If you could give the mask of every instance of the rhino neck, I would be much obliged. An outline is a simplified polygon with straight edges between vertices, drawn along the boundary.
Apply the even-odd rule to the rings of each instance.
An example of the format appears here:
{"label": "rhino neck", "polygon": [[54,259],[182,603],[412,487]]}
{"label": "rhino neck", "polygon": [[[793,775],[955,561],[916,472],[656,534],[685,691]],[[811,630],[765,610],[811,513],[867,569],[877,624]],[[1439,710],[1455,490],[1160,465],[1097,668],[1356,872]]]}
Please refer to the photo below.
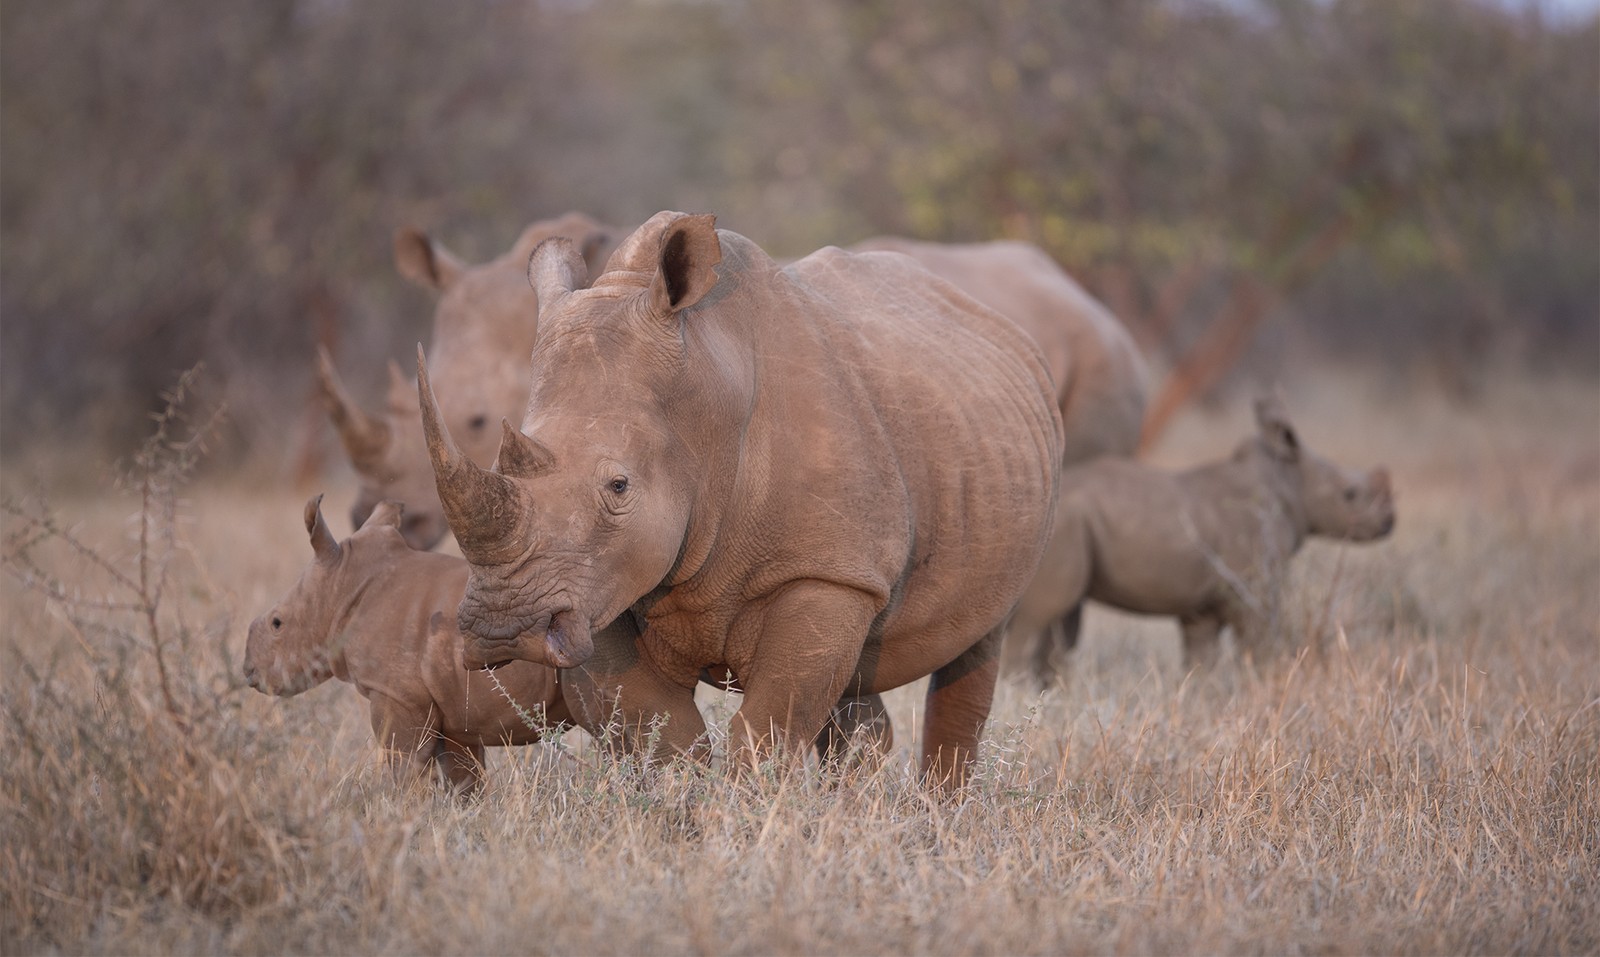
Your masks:
{"label": "rhino neck", "polygon": [[1260,481],[1285,519],[1290,537],[1289,548],[1291,554],[1298,551],[1310,533],[1309,522],[1299,475],[1295,466],[1263,455]]}
{"label": "rhino neck", "polygon": [[764,447],[774,438],[752,427],[761,403],[761,388],[771,380],[763,367],[763,357],[772,347],[761,339],[788,334],[787,329],[760,323],[757,318],[772,313],[770,282],[749,273],[774,273],[777,266],[743,237],[720,231],[724,256],[717,288],[681,319],[686,361],[679,381],[684,387],[667,408],[672,427],[690,453],[692,501],[679,558],[664,584],[674,585],[695,577],[711,560],[723,536],[730,503],[758,501],[749,491],[765,482],[763,474],[768,458]]}

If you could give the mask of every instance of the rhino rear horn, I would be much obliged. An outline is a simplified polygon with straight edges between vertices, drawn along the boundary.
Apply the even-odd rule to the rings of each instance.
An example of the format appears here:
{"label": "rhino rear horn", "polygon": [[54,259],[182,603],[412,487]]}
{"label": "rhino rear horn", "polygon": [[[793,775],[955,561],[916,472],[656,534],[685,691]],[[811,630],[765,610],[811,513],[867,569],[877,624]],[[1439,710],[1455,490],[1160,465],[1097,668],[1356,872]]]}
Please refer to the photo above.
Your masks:
{"label": "rhino rear horn", "polygon": [[392,438],[389,426],[385,421],[369,414],[353,401],[342,385],[327,349],[319,346],[318,351],[319,382],[329,413],[346,451],[358,471],[369,474],[380,468],[388,450]]}
{"label": "rhino rear horn", "polygon": [[418,344],[418,392],[421,415],[431,464],[435,475],[437,491],[448,523],[466,558],[491,562],[501,546],[507,543],[518,526],[522,507],[517,488],[509,478],[478,466],[461,452],[446,428],[429,380],[422,346]]}
{"label": "rhino rear horn", "polygon": [[513,427],[508,419],[502,418],[503,435],[493,470],[507,477],[520,478],[532,477],[554,465],[554,455],[547,447]]}
{"label": "rhino rear horn", "polygon": [[340,547],[320,511],[320,506],[323,496],[319,494],[309,499],[305,507],[304,514],[305,524],[317,561],[328,562],[337,557]]}

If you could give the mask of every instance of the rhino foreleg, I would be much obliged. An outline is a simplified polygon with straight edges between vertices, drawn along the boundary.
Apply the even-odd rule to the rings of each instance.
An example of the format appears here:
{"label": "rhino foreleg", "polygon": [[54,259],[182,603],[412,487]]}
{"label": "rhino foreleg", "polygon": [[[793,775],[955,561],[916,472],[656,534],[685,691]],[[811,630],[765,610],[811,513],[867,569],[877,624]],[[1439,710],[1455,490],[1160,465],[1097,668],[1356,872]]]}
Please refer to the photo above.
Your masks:
{"label": "rhino foreleg", "polygon": [[855,671],[877,608],[873,597],[859,590],[815,579],[791,581],[767,599],[755,614],[737,624],[736,631],[756,637],[752,664],[740,672],[746,689],[745,699],[730,723],[730,748],[734,767],[752,769],[776,750],[791,760],[801,757],[804,747],[817,741],[847,689],[860,680]]}

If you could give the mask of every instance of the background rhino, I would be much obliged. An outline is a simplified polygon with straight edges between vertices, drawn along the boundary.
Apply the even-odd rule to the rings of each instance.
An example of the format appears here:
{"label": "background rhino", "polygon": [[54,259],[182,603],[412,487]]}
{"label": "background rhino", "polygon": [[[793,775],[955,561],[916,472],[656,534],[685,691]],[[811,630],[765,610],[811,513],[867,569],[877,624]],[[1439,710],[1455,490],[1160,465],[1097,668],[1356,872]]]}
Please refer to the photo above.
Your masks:
{"label": "background rhino", "polygon": [[[815,737],[841,694],[880,692],[931,673],[922,762],[930,779],[962,782],[993,696],[1000,628],[1038,562],[1054,501],[1063,438],[1053,388],[1037,347],[1013,324],[902,257],[824,249],[782,270],[744,236],[714,229],[712,217],[660,212],[624,242],[592,288],[584,289],[584,263],[568,242],[543,243],[529,267],[542,304],[533,385],[522,432],[507,424],[494,469],[483,471],[462,454],[443,425],[419,356],[423,415],[442,504],[473,571],[459,612],[473,658],[487,663],[521,657],[581,669],[597,690],[621,687],[616,706],[632,722],[667,715],[663,746],[691,750],[704,728],[691,694],[703,668],[731,671],[746,692],[732,730],[748,761],[778,740]],[[644,625],[637,646],[594,640],[593,628],[632,611]]]}
{"label": "background rhino", "polygon": [[[538,300],[527,281],[527,259],[538,243],[553,236],[565,236],[574,242],[596,275],[615,245],[616,231],[578,212],[529,224],[508,251],[485,265],[467,265],[422,231],[402,230],[395,237],[395,262],[402,276],[439,293],[429,350],[435,379],[447,389],[443,413],[466,454],[482,464],[492,461],[499,435],[494,427],[502,416],[521,414],[529,389],[528,361],[537,328]],[[354,403],[340,383],[330,358],[319,355],[319,376],[331,416],[361,484],[351,512],[353,526],[359,527],[374,504],[386,499],[406,503],[404,536],[416,548],[434,547],[448,530],[438,503],[417,417],[410,378],[392,371],[389,400],[383,414],[367,414]]]}
{"label": "background rhino", "polygon": [[1147,366],[1126,327],[1040,248],[1030,243],[1009,240],[966,244],[933,243],[894,237],[875,237],[852,246],[857,251],[888,250],[909,255],[930,271],[1020,325],[1039,345],[1056,386],[1064,427],[1063,463],[1072,464],[1103,455],[1132,455],[1137,449],[1149,391]]}
{"label": "background rhino", "polygon": [[[373,731],[398,778],[425,773],[433,763],[453,787],[474,791],[483,782],[485,746],[535,743],[540,734],[524,716],[537,713],[552,727],[572,720],[555,670],[532,662],[514,662],[490,674],[464,668],[463,641],[453,614],[466,587],[467,565],[462,559],[411,549],[399,533],[402,509],[390,501],[375,506],[363,527],[342,543],[336,542],[320,512],[320,495],[305,506],[305,521],[315,556],[292,589],[249,627],[244,672],[250,686],[270,695],[293,696],[334,677],[352,683],[369,702]],[[625,619],[612,628],[632,628]]]}
{"label": "background rhino", "polygon": [[1277,620],[1280,595],[1288,561],[1309,535],[1365,542],[1388,535],[1396,521],[1389,476],[1383,468],[1364,475],[1342,469],[1305,449],[1276,399],[1256,402],[1258,434],[1240,444],[1229,459],[1175,474],[1112,456],[1064,470],[1049,553],[1018,607],[1011,627],[1023,633],[1039,632],[1060,619],[1068,621],[1056,644],[1041,642],[1034,660],[1035,673],[1048,680],[1054,673],[1054,652],[1075,646],[1085,597],[1137,613],[1178,616],[1187,662],[1213,659],[1223,625],[1231,626],[1243,649],[1259,649]]}

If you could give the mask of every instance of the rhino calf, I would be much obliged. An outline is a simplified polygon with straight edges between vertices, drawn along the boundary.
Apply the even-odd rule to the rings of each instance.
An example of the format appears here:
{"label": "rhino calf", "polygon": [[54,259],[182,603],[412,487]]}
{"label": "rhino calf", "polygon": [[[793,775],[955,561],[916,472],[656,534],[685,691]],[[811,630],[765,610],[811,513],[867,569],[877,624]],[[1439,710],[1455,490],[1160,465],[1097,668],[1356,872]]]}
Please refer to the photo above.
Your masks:
{"label": "rhino calf", "polygon": [[1083,600],[1090,599],[1134,613],[1176,616],[1180,621],[1186,663],[1197,664],[1215,659],[1223,626],[1231,627],[1242,650],[1259,649],[1275,622],[1287,562],[1309,535],[1364,542],[1384,537],[1394,528],[1395,516],[1389,474],[1382,468],[1363,474],[1346,471],[1305,449],[1276,398],[1256,402],[1258,434],[1240,444],[1229,459],[1173,474],[1122,458],[1104,458],[1063,470],[1053,535],[1041,571],[1022,598],[1011,623],[1013,635],[1032,636],[1050,629],[1055,639],[1034,642],[1033,674],[1047,682],[1055,676],[1055,649],[1070,650],[1076,643]]}
{"label": "rhino calf", "polygon": [[306,503],[304,518],[315,557],[290,592],[250,625],[243,673],[250,686],[264,693],[287,697],[306,691],[331,677],[350,682],[369,700],[373,731],[397,779],[424,776],[433,764],[454,790],[475,791],[484,783],[484,748],[490,745],[519,745],[537,742],[540,733],[527,718],[538,713],[552,726],[571,721],[555,669],[524,661],[511,662],[493,673],[466,670],[462,660],[464,641],[457,628],[455,610],[466,590],[468,566],[463,559],[410,549],[401,535],[402,507],[390,501],[377,506],[358,531],[342,543],[336,542],[320,512],[320,495]]}

